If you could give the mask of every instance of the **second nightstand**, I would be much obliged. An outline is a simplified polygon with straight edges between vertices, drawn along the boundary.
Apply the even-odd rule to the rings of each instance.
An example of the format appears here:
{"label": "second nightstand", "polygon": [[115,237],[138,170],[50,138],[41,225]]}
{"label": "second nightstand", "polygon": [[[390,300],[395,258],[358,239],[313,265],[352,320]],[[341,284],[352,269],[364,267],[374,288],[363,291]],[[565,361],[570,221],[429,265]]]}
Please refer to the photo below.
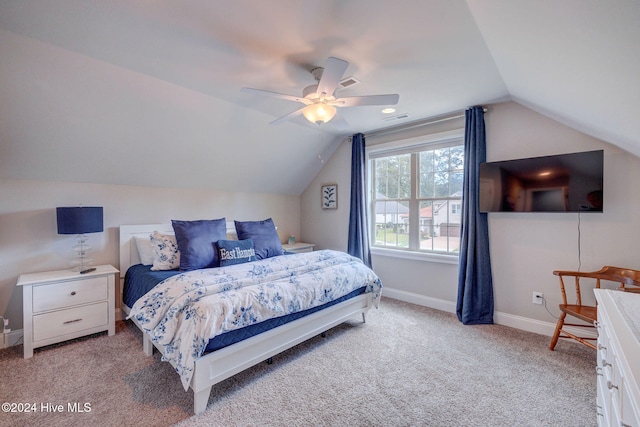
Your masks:
{"label": "second nightstand", "polygon": [[62,270],[20,275],[16,286],[23,286],[24,352],[24,359],[34,356],[32,349],[107,330],[109,335],[115,335],[115,275],[119,271],[110,265],[96,266],[96,271],[84,274],[67,270]]}
{"label": "second nightstand", "polygon": [[285,251],[294,253],[298,253],[309,252],[313,251],[315,244],[298,242],[299,243],[289,244],[283,244],[282,246]]}

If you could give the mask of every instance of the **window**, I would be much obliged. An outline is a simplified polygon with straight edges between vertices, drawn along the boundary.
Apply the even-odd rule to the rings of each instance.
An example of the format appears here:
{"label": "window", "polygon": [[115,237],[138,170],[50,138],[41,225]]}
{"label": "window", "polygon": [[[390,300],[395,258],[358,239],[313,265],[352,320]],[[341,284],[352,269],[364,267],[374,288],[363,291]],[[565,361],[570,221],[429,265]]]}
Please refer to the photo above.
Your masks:
{"label": "window", "polygon": [[464,155],[463,136],[462,130],[420,139],[375,146],[368,148],[370,177],[371,225],[372,247],[447,255],[458,255],[460,243]]}

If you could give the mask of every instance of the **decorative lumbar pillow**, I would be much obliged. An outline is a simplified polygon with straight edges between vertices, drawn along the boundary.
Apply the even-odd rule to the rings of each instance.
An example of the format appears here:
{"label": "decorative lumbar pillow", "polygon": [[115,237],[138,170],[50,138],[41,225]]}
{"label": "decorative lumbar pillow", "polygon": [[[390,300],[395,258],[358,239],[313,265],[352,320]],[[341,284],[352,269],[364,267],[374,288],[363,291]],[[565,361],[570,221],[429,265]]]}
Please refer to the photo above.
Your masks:
{"label": "decorative lumbar pillow", "polygon": [[177,269],[180,264],[180,254],[177,243],[176,237],[173,235],[159,233],[155,230],[150,237],[151,246],[153,251],[153,264],[151,270],[156,271]]}
{"label": "decorative lumbar pillow", "polygon": [[273,220],[270,218],[262,221],[235,221],[235,226],[239,240],[252,239],[253,241],[257,259],[264,259],[275,256],[282,255],[284,252],[275,227]]}
{"label": "decorative lumbar pillow", "polygon": [[151,235],[146,236],[134,236],[134,239],[140,260],[142,265],[153,265],[153,251],[151,241]]}
{"label": "decorative lumbar pillow", "polygon": [[220,266],[225,266],[249,262],[257,260],[255,252],[253,239],[246,239],[244,240],[220,240],[217,242],[218,254],[220,262]]}
{"label": "decorative lumbar pillow", "polygon": [[178,247],[180,251],[180,270],[185,271],[206,268],[218,267],[219,263],[218,256],[215,244],[218,240],[224,240],[226,237],[226,221],[224,217],[220,219],[188,221],[172,220],[172,225],[176,236]]}

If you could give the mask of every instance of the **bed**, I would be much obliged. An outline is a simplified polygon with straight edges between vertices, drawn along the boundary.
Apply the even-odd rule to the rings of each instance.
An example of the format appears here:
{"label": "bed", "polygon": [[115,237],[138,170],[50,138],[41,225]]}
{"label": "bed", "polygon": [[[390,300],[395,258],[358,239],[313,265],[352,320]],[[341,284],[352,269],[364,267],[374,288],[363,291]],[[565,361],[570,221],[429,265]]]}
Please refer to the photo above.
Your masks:
{"label": "bed", "polygon": [[[149,271],[148,267],[142,266],[136,242],[155,232],[174,234],[173,224],[120,225],[120,270],[127,273],[121,278],[122,310],[143,333],[143,352],[151,356],[155,346],[180,376],[185,390],[192,389],[194,394],[194,411],[197,415],[206,409],[212,386],[256,364],[264,361],[357,315],[361,315],[364,323],[366,312],[379,301],[382,286],[376,275],[369,269],[350,260],[348,255],[333,251],[318,251],[310,253],[269,256],[264,259],[214,268],[205,268],[188,271]],[[272,302],[270,310],[282,310],[279,299],[287,300],[286,311],[276,315],[266,309],[251,307],[253,311],[234,317],[241,322],[215,321],[221,312],[233,312],[227,305],[225,310],[207,304],[212,313],[195,326],[184,326],[194,317],[184,313],[182,318],[168,314],[176,311],[175,304],[203,304],[205,300],[225,304],[227,296],[257,286],[262,291],[251,293]],[[315,291],[312,305],[300,294],[288,294],[286,282],[292,283],[305,295],[311,292],[302,290],[308,273],[318,282],[330,282],[343,293],[324,300],[322,291]],[[160,282],[141,297],[143,290],[131,291],[129,284],[138,271],[157,276],[148,280]],[[245,242],[243,235],[238,239],[235,222],[224,222],[224,240]],[[207,330],[210,336],[201,344],[193,337]],[[247,277],[263,278],[267,280],[266,284],[251,283]],[[353,281],[353,276],[365,282],[349,284],[353,289],[341,284]],[[177,342],[190,343],[189,351],[178,347]],[[330,266],[330,270],[315,266],[315,262]],[[341,277],[343,270],[352,275],[347,278]],[[164,312],[155,309],[167,305]]]}

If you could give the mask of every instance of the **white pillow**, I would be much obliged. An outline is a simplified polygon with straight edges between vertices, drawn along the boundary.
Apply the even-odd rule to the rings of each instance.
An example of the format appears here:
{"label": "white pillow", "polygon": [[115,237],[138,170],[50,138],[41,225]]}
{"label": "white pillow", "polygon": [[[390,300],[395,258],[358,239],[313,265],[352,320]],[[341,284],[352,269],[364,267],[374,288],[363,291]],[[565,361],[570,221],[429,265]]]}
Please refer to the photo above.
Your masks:
{"label": "white pillow", "polygon": [[180,254],[175,235],[163,234],[155,231],[150,235],[150,240],[153,252],[153,265],[151,270],[155,271],[164,270],[170,270],[177,269],[180,265]]}
{"label": "white pillow", "polygon": [[140,260],[141,264],[146,265],[153,265],[153,253],[151,241],[151,235],[143,237],[144,236],[134,236],[134,238]]}

